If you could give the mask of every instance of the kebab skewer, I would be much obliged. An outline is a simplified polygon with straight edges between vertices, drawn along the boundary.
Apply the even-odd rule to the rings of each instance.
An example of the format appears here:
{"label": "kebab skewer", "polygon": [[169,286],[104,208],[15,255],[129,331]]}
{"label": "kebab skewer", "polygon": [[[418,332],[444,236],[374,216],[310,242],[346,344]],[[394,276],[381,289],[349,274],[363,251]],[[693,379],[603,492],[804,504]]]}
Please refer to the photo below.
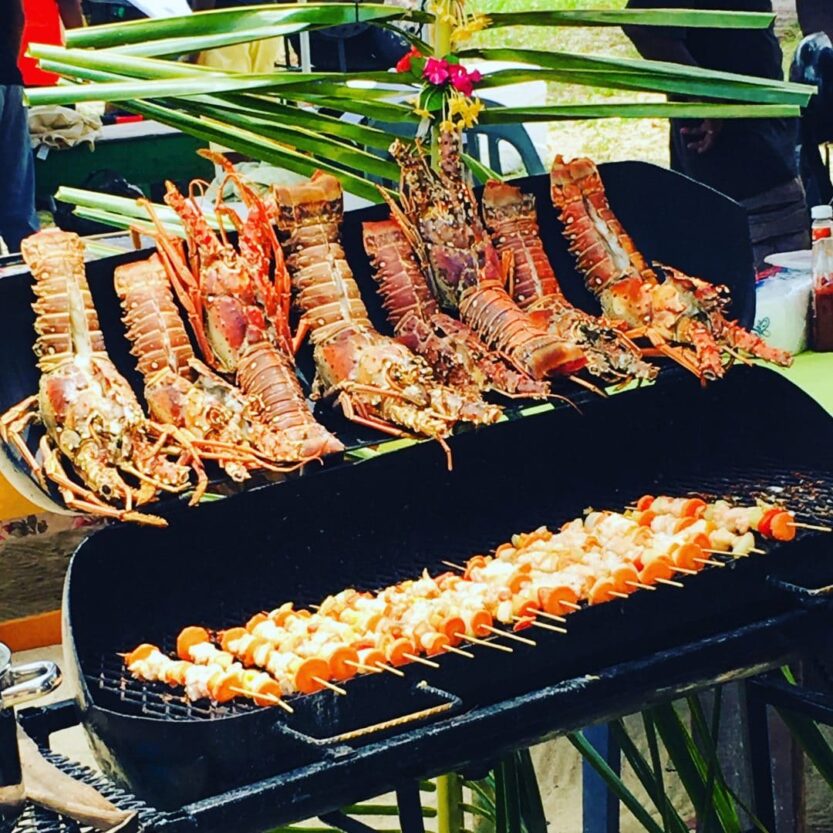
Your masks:
{"label": "kebab skewer", "polygon": [[[514,536],[491,556],[475,555],[461,569],[463,575],[448,573],[401,582],[375,594],[348,589],[326,599],[315,611],[295,609],[291,602],[252,617],[245,625],[213,636],[203,628],[187,627],[177,639],[178,662],[142,645],[128,656],[128,670],[136,676],[184,686],[188,697],[248,696],[260,705],[293,693],[312,693],[326,687],[344,693],[332,680],[345,681],[360,673],[386,671],[401,674],[400,667],[414,661],[436,667],[432,658],[451,651],[474,656],[458,647],[463,640],[505,651],[513,650],[488,639],[491,634],[536,643],[494,627],[494,621],[518,630],[535,625],[538,614],[560,622],[583,601],[596,605],[662,583],[682,585],[669,577],[677,573],[692,575],[714,561],[710,554],[743,555],[753,550],[753,528],[765,534],[773,529],[763,521],[769,510],[758,507],[733,507],[725,501],[708,504],[699,499],[645,497],[628,513],[591,512],[584,518],[567,522],[555,534],[544,527]],[[792,514],[774,506],[769,518]],[[777,520],[774,531],[784,535],[783,520]],[[265,689],[267,677],[275,684]]]}

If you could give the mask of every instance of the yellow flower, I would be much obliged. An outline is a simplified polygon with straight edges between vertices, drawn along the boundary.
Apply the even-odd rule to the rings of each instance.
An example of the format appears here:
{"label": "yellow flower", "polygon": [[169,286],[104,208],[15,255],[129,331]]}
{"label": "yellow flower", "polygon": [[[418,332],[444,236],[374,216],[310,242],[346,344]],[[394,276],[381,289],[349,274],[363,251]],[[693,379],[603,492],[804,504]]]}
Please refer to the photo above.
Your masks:
{"label": "yellow flower", "polygon": [[484,109],[484,106],[479,99],[475,99],[470,102],[465,102],[465,107],[461,112],[463,119],[466,128],[471,128],[478,120],[479,113]]}
{"label": "yellow flower", "polygon": [[441,132],[451,132],[456,129],[454,123],[448,119],[444,119],[439,126]]}
{"label": "yellow flower", "polygon": [[422,118],[429,119],[433,119],[433,114],[428,110],[424,108],[417,106],[414,109],[414,113]]}
{"label": "yellow flower", "polygon": [[449,103],[449,112],[450,116],[460,115],[466,113],[467,104],[466,99],[461,94],[454,92],[451,96]]}
{"label": "yellow flower", "polygon": [[484,15],[476,15],[468,20],[465,24],[456,27],[452,33],[451,40],[453,45],[458,45],[468,40],[477,32],[487,28],[490,23],[490,19]]}

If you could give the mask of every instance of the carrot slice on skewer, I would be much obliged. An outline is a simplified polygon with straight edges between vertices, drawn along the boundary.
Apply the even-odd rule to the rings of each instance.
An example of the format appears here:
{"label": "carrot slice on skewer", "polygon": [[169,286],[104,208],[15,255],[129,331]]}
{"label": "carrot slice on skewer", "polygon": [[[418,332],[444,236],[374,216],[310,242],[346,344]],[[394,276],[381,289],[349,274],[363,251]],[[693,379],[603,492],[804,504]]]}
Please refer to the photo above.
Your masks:
{"label": "carrot slice on skewer", "polygon": [[771,524],[772,520],[781,510],[777,508],[771,508],[765,512],[758,524],[758,531],[763,535],[767,537],[772,537]]}
{"label": "carrot slice on skewer", "polygon": [[489,629],[492,625],[493,619],[489,612],[481,609],[472,613],[468,617],[468,623],[466,629],[466,633],[472,634],[478,637],[483,637],[489,635]]}
{"label": "carrot slice on skewer", "polygon": [[677,534],[683,531],[697,522],[697,518],[690,516],[685,516],[676,521],[673,532]]}
{"label": "carrot slice on skewer", "polygon": [[257,685],[256,689],[253,693],[253,701],[256,705],[264,707],[275,705],[275,699],[280,699],[282,695],[282,691],[280,685],[276,680],[268,678],[263,678]]}
{"label": "carrot slice on skewer", "polygon": [[159,651],[157,646],[147,643],[143,643],[138,646],[131,652],[124,656],[124,663],[129,666],[136,662],[147,659],[153,652]]}
{"label": "carrot slice on skewer", "polygon": [[183,660],[191,660],[191,655],[190,651],[193,646],[211,641],[209,632],[205,628],[198,626],[188,626],[183,629],[177,637],[176,646],[176,654]]}
{"label": "carrot slice on skewer", "polygon": [[790,541],[794,539],[796,535],[796,528],[794,525],[794,517],[790,512],[784,511],[779,511],[770,519],[770,528],[772,537],[779,541]]}
{"label": "carrot slice on skewer", "polygon": [[615,597],[610,594],[615,591],[615,584],[611,577],[605,577],[597,580],[590,590],[588,595],[588,599],[591,605],[600,604],[609,601]]}
{"label": "carrot slice on skewer", "polygon": [[576,604],[578,600],[578,595],[569,585],[560,585],[546,588],[540,588],[538,594],[539,600],[544,611],[551,614],[562,616],[572,612],[575,609],[571,606]]}
{"label": "carrot slice on skewer", "polygon": [[667,579],[671,578],[673,571],[667,557],[656,557],[644,565],[639,575],[640,582],[651,585],[656,583],[657,579]]}
{"label": "carrot slice on skewer", "polygon": [[709,554],[703,553],[700,547],[692,543],[684,543],[677,547],[673,553],[673,560],[675,565],[682,568],[690,570],[700,570],[704,568],[703,561],[708,559]]}
{"label": "carrot slice on skewer", "polygon": [[376,668],[381,664],[386,662],[385,654],[380,650],[376,648],[370,648],[366,649],[360,649],[358,653],[360,662],[364,665],[369,667]]}
{"label": "carrot slice on skewer", "polygon": [[253,632],[256,627],[261,623],[268,620],[268,616],[261,612],[252,616],[247,622],[245,626],[245,629],[250,632]]}
{"label": "carrot slice on skewer", "polygon": [[458,635],[465,632],[465,623],[462,617],[456,616],[451,616],[446,620],[442,626],[442,630],[449,639],[452,646],[458,645],[463,639]]}
{"label": "carrot slice on skewer", "polygon": [[443,633],[431,633],[422,638],[422,643],[425,648],[427,656],[432,656],[444,652],[446,647],[450,644],[450,639]]}
{"label": "carrot slice on skewer", "polygon": [[633,592],[637,589],[636,584],[639,578],[639,574],[636,568],[631,565],[626,564],[616,568],[612,572],[610,577],[614,584],[615,591],[622,593],[629,594]]}
{"label": "carrot slice on skewer", "polygon": [[511,578],[507,586],[510,593],[517,594],[525,584],[529,583],[531,580],[530,576],[525,572],[517,571]]}
{"label": "carrot slice on skewer", "polygon": [[464,574],[464,579],[470,580],[471,578],[472,571],[486,566],[488,562],[486,558],[482,555],[476,555],[468,560]]}
{"label": "carrot slice on skewer", "polygon": [[636,506],[638,511],[643,512],[649,510],[655,499],[654,496],[648,495],[643,495],[637,502]]}
{"label": "carrot slice on skewer", "polygon": [[244,689],[244,682],[241,673],[239,669],[224,671],[219,671],[210,678],[207,685],[210,697],[218,703],[225,703],[235,698],[238,694],[233,690],[236,688]]}
{"label": "carrot slice on skewer", "polygon": [[224,650],[229,651],[229,645],[244,636],[248,636],[248,632],[243,627],[235,627],[223,632],[221,636],[221,645]]}
{"label": "carrot slice on skewer", "polygon": [[357,671],[356,663],[359,663],[359,655],[356,649],[348,645],[336,645],[329,653],[327,657],[331,678],[335,680],[346,680],[356,675]]}
{"label": "carrot slice on skewer", "polygon": [[699,518],[705,511],[707,507],[706,502],[699,498],[692,498],[684,502],[682,509],[682,515],[685,517]]}
{"label": "carrot slice on skewer", "polygon": [[642,513],[638,520],[639,525],[647,527],[650,527],[653,521],[656,517],[656,513],[651,510],[647,510]]}
{"label": "carrot slice on skewer", "polygon": [[541,608],[540,602],[535,600],[528,600],[521,605],[517,612],[517,616],[525,617],[534,616],[537,611]]}
{"label": "carrot slice on skewer", "polygon": [[415,649],[413,643],[408,639],[401,637],[391,642],[386,651],[387,658],[387,662],[396,667],[407,664],[411,661],[404,654],[415,654]]}
{"label": "carrot slice on skewer", "polygon": [[323,659],[319,657],[311,657],[300,660],[294,673],[294,684],[296,689],[302,693],[315,693],[325,688],[319,680],[327,680],[329,676],[329,667],[327,662]]}

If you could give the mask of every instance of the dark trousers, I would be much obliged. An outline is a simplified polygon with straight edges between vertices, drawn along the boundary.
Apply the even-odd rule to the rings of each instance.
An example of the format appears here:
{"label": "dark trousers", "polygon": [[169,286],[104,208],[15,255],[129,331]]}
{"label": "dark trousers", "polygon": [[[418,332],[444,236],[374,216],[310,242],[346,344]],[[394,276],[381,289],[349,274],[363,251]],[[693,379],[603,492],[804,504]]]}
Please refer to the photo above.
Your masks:
{"label": "dark trousers", "polygon": [[23,87],[19,85],[0,85],[0,173],[0,233],[10,251],[19,251],[21,239],[38,230],[39,225],[35,207],[35,185],[34,160],[30,142],[26,109],[23,103]]}

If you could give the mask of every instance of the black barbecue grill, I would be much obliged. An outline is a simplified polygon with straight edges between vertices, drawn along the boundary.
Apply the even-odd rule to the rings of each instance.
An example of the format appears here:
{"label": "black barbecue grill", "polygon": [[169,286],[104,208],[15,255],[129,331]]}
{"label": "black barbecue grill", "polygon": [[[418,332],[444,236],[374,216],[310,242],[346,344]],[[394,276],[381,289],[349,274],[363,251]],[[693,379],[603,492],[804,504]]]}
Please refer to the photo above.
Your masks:
{"label": "black barbecue grill", "polygon": [[[343,588],[374,589],[489,550],[518,531],[563,523],[590,506],[622,508],[645,492],[784,501],[804,521],[829,524],[833,516],[833,421],[816,403],[772,370],[736,366],[723,381],[704,388],[681,370],[666,368],[657,384],[611,397],[579,396],[582,414],[563,406],[453,437],[454,471],[432,443],[424,443],[358,463],[325,467],[290,483],[263,485],[195,510],[166,507],[171,526],[163,530],[124,525],[99,531],[77,549],[69,569],[64,598],[65,674],[78,683],[78,701],[23,714],[24,727],[44,745],[51,732],[81,720],[107,777],[147,804],[142,822],[155,830],[248,833],[318,814],[339,826],[337,807],[397,788],[406,831],[418,833],[422,821],[414,810],[417,779],[458,768],[479,774],[503,752],[694,689],[763,670],[830,638],[831,607],[824,593],[810,592],[833,583],[833,558],[824,535],[804,531],[788,546],[766,542],[767,555],[743,558],[683,580],[684,588],[665,587],[576,612],[567,619],[568,635],[533,629],[536,648],[509,642],[511,654],[471,645],[475,659],[445,654],[436,669],[410,664],[403,679],[386,674],[362,676],[346,683],[346,697],[327,691],[291,699],[295,714],[241,704],[187,703],[170,688],[134,680],[123,669],[117,654],[148,640],[171,650],[171,638],[188,623],[225,628],[289,599],[305,606]],[[724,253],[736,267],[735,305],[746,324],[754,310],[748,242],[738,223],[738,207],[693,183],[649,167],[631,163],[603,168],[614,209],[649,254],[714,279],[728,279],[719,267]],[[695,246],[681,219],[684,206],[696,211],[705,240],[713,229],[722,242],[716,250]],[[360,281],[367,279],[355,249],[356,217],[346,223],[345,242]],[[555,245],[554,224],[542,198],[548,244]],[[568,294],[578,293],[573,277],[564,280]],[[26,824],[47,833],[30,812]],[[669,197],[657,184],[680,189]],[[542,193],[544,181],[529,183]]]}

